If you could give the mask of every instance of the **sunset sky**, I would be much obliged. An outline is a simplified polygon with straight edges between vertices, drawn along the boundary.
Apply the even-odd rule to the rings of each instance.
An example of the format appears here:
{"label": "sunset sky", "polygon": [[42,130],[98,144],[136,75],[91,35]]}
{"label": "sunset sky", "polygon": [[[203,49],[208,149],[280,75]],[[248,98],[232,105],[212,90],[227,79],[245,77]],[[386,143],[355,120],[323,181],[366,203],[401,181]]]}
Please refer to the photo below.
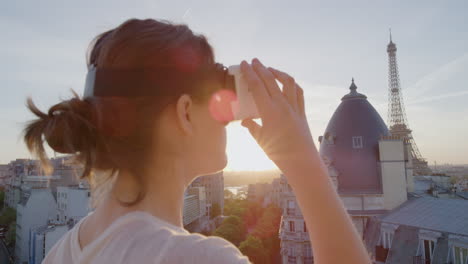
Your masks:
{"label": "sunset sky", "polygon": [[[468,164],[468,74],[468,1],[458,1],[237,1],[121,1],[102,1],[73,1],[66,4],[62,1],[3,1],[0,10],[0,61],[1,94],[0,99],[0,163],[6,163],[16,158],[31,158],[19,136],[23,126],[32,116],[25,108],[25,97],[31,95],[40,108],[44,110],[59,100],[70,96],[70,87],[82,94],[86,72],[85,53],[89,43],[97,34],[114,27],[129,18],[157,18],[188,24],[195,32],[205,34],[215,50],[217,61],[230,65],[257,57],[265,64],[284,70],[294,76],[305,91],[308,120],[315,142],[323,133],[329,120],[354,77],[359,92],[364,94],[387,122],[388,80],[388,66],[386,49],[389,39],[388,29],[392,27],[393,39],[398,48],[397,55],[407,117],[419,150],[430,163],[442,163]],[[228,126],[228,170],[258,170],[275,168],[244,128],[236,123]]]}

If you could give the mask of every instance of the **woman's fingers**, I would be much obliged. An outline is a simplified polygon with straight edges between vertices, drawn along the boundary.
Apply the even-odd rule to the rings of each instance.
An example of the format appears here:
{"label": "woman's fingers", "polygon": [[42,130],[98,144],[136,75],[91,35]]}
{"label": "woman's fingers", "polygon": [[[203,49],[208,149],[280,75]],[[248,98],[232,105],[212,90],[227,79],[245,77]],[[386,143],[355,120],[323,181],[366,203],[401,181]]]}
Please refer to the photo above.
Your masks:
{"label": "woman's fingers", "polygon": [[289,103],[293,109],[297,112],[299,112],[298,99],[297,100],[296,84],[294,78],[285,73],[270,67],[268,69],[272,72],[275,77],[283,84],[283,93]]}
{"label": "woman's fingers", "polygon": [[248,85],[248,87],[253,97],[259,113],[262,118],[270,111],[271,107],[271,100],[266,88],[263,82],[257,75],[250,65],[246,61],[242,61],[241,65],[241,70],[244,77]]}
{"label": "woman's fingers", "polygon": [[267,89],[267,90],[272,98],[282,98],[282,95],[281,90],[277,84],[276,81],[275,76],[256,58],[252,60],[252,65],[254,70],[264,83]]}
{"label": "woman's fingers", "polygon": [[256,123],[256,122],[251,119],[244,119],[243,121],[242,119],[241,125],[247,128],[252,135],[256,140],[258,140],[261,127],[261,126]]}
{"label": "woman's fingers", "polygon": [[300,113],[304,118],[306,117],[305,110],[304,93],[302,88],[297,84],[296,83],[297,100],[298,106]]}

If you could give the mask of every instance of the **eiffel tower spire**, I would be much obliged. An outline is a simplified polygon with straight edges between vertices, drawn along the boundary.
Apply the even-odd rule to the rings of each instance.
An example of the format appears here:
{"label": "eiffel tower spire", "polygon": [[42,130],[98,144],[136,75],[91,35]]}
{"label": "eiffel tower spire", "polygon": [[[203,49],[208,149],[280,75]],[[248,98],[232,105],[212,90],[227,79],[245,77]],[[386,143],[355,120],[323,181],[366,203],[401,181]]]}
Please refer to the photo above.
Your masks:
{"label": "eiffel tower spire", "polygon": [[404,105],[399,76],[396,54],[397,49],[395,44],[392,40],[391,29],[390,32],[390,41],[387,47],[389,70],[388,83],[389,81],[389,94],[388,117],[388,123],[391,134],[405,140],[411,144],[411,154],[413,163],[414,175],[428,174],[432,173],[427,164],[427,162],[421,155],[412,135],[412,132],[409,128]]}

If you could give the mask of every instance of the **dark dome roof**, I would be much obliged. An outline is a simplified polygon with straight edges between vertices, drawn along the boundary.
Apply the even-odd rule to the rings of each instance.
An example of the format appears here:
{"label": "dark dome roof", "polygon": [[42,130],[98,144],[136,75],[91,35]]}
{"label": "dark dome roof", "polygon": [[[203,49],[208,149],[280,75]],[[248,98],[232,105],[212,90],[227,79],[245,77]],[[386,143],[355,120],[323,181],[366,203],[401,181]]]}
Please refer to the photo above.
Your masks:
{"label": "dark dome roof", "polygon": [[380,116],[374,108],[368,101],[366,96],[357,92],[357,87],[354,83],[354,78],[350,87],[350,93],[344,96],[341,103],[336,110],[328,124],[323,137],[320,138],[320,153],[326,164],[330,164],[338,176],[338,189],[339,193],[363,194],[370,193],[382,193],[381,175],[379,159],[378,141],[382,135],[389,135],[388,128]]}

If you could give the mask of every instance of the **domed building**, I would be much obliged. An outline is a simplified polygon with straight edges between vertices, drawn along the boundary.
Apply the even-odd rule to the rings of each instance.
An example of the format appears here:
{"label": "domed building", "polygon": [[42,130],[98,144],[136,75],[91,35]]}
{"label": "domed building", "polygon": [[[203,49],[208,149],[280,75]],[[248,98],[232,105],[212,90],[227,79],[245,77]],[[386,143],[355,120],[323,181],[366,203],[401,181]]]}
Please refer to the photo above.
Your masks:
{"label": "domed building", "polygon": [[[321,157],[336,188],[359,233],[363,237],[368,218],[381,215],[397,207],[407,200],[407,193],[413,191],[411,159],[407,159],[411,149],[410,143],[390,135],[388,128],[378,113],[363,94],[357,92],[357,88],[353,78],[349,93],[341,97],[341,102],[330,120],[323,136],[319,137]],[[294,194],[287,183],[286,178],[282,174],[280,181],[282,187],[281,196],[281,203],[283,211],[280,232],[282,263],[313,263],[313,256],[305,222],[295,199]]]}
{"label": "domed building", "polygon": [[366,96],[357,92],[357,88],[353,79],[351,84],[349,93],[342,97],[341,102],[330,120],[323,136],[319,137],[320,145],[320,153],[324,161],[332,171],[334,181],[337,185],[340,194],[375,194],[382,193],[382,187],[381,172],[379,164],[378,142],[382,136],[390,136],[389,132],[383,120],[374,108],[368,101]]}
{"label": "domed building", "polygon": [[320,147],[320,154],[339,193],[358,230],[362,236],[368,217],[379,215],[398,206],[407,200],[407,192],[413,189],[411,159],[407,159],[411,144],[390,135],[388,128],[378,113],[363,94],[357,92],[357,88],[353,78],[350,88],[350,92],[341,98],[341,102],[330,120],[323,136],[319,137]]}

